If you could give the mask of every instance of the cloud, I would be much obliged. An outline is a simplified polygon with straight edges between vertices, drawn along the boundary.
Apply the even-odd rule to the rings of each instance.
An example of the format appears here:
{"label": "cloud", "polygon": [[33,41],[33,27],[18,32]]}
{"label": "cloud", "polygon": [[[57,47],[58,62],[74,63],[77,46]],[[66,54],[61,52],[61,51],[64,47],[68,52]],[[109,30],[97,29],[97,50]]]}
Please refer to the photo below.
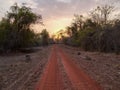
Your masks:
{"label": "cloud", "polygon": [[69,3],[72,1],[70,0],[57,0],[58,2]]}
{"label": "cloud", "polygon": [[[116,3],[117,1],[117,6],[120,6],[120,2],[118,5],[119,0],[103,0],[105,1],[101,0],[0,0],[1,3],[0,8],[0,16],[3,16],[5,12],[9,10],[9,7],[15,3],[16,2],[20,4],[23,3],[28,3],[28,6],[32,7],[33,11],[37,13],[37,14],[41,14],[43,16],[43,20],[46,26],[46,28],[50,29],[51,32],[55,32],[55,28],[56,30],[58,24],[62,24],[63,25],[59,25],[59,29],[61,26],[63,29],[64,25],[62,23],[65,23],[66,26],[66,23],[69,23],[72,19],[74,14],[84,14],[88,12],[92,9],[99,5],[106,3],[110,3],[112,2]],[[67,20],[64,19],[66,18]],[[52,29],[51,27],[52,25]],[[53,29],[54,31],[52,31]]]}
{"label": "cloud", "polygon": [[[89,11],[89,9],[93,8],[95,6],[96,2],[93,0],[89,0],[89,3],[88,0],[36,0],[36,1],[39,5],[39,9],[35,10],[38,12],[39,12],[44,16],[49,18],[54,17],[61,17],[72,16],[76,13],[80,14],[81,13]],[[65,2],[70,2],[68,3],[63,3]]]}
{"label": "cloud", "polygon": [[37,4],[38,3],[33,0],[0,0],[0,5],[1,3],[0,8],[0,18],[4,16],[7,10],[8,12],[10,8],[10,5],[11,7],[14,3],[18,3],[20,5],[23,3],[27,3],[28,5],[29,6],[34,9],[39,7],[37,5]]}

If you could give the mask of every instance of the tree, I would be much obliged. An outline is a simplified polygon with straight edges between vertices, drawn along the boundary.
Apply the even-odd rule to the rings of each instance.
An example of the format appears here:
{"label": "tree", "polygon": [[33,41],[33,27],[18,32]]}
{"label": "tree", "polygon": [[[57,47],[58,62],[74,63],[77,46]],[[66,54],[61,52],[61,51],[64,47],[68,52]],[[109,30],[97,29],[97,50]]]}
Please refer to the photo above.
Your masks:
{"label": "tree", "polygon": [[83,23],[84,25],[83,17],[84,19],[83,15],[73,15],[75,16],[74,23],[76,23],[78,28],[76,29],[78,30],[82,30],[83,28]]}
{"label": "tree", "polygon": [[103,19],[104,24],[107,24],[108,22],[109,17],[114,10],[114,7],[112,6],[106,5],[102,7],[101,6],[101,11]]}
{"label": "tree", "polygon": [[67,27],[66,28],[66,32],[69,37],[73,36],[72,35],[71,27],[69,26]]}
{"label": "tree", "polygon": [[3,39],[1,46],[2,44],[3,48],[8,49],[12,49],[17,50],[15,49],[31,46],[33,44],[35,35],[36,35],[33,30],[32,31],[30,27],[32,23],[33,24],[34,24],[38,22],[39,21],[37,20],[42,21],[41,15],[37,15],[34,13],[33,12],[31,8],[26,6],[23,4],[21,7],[16,4],[18,3],[15,3],[12,7],[11,5],[10,11],[8,11],[5,18],[3,18],[0,24],[0,30],[1,28],[4,33],[4,41]]}
{"label": "tree", "polygon": [[102,6],[101,7],[99,6],[90,13],[92,20],[98,24],[105,25],[108,23],[109,17],[112,13],[114,10],[114,6],[106,5]]}
{"label": "tree", "polygon": [[49,41],[49,34],[46,29],[43,29],[41,33],[42,45],[48,45]]}
{"label": "tree", "polygon": [[87,20],[83,20],[83,18],[78,15],[79,16],[76,16],[72,24],[72,25],[67,27],[67,32],[69,37],[65,38],[64,43],[70,45],[74,46],[78,46],[85,50],[95,51],[106,52],[111,52],[120,53],[120,39],[119,41],[120,35],[120,21],[119,17],[116,19],[111,19],[110,16],[113,16],[114,17],[112,11],[114,11],[114,6],[106,5],[102,6],[99,6],[94,10],[91,12],[91,16],[86,19]]}
{"label": "tree", "polygon": [[83,29],[93,29],[98,28],[98,27],[97,23],[94,22],[90,19],[88,19],[84,22]]}

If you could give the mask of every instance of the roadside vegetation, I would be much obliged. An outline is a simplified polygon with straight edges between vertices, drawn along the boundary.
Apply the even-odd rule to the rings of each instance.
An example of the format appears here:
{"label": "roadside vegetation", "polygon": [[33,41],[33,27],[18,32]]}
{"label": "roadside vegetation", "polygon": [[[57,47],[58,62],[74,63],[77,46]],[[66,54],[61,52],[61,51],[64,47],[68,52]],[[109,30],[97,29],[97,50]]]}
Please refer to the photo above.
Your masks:
{"label": "roadside vegetation", "polygon": [[26,48],[36,46],[44,45],[48,45],[49,33],[48,34],[47,30],[43,30],[41,33],[37,33],[33,30],[31,29],[31,25],[33,25],[37,23],[41,23],[41,26],[43,22],[42,21],[42,16],[40,15],[36,15],[38,14],[34,13],[30,7],[27,7],[24,3],[22,6],[18,6],[18,5],[16,2],[14,5],[10,7],[10,9],[2,19],[0,22],[0,52],[4,52],[13,51],[19,50],[21,48]]}
{"label": "roadside vegetation", "polygon": [[107,52],[111,52],[120,53],[120,19],[119,15],[114,14],[115,10],[115,7],[113,6],[106,5],[102,6],[99,6],[95,9],[91,11],[90,12],[88,16],[90,17],[86,17],[83,15],[75,15],[75,17],[72,24],[66,28],[67,37],[63,35],[63,33],[60,34],[64,43],[68,45],[75,46],[79,47],[87,51],[94,51]]}

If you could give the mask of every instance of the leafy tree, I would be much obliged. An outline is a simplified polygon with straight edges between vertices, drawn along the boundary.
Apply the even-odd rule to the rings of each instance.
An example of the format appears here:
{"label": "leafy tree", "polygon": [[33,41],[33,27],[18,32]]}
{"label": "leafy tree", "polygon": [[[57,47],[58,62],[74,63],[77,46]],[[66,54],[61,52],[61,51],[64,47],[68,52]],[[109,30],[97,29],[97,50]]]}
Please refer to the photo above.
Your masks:
{"label": "leafy tree", "polygon": [[44,45],[44,46],[49,44],[49,34],[46,29],[43,29],[41,33],[42,45]]}
{"label": "leafy tree", "polygon": [[72,35],[71,27],[69,26],[67,27],[66,28],[66,32],[69,37],[73,36]]}
{"label": "leafy tree", "polygon": [[41,15],[36,15],[36,14],[32,12],[31,8],[27,7],[28,6],[22,5],[21,7],[16,4],[18,3],[15,3],[12,7],[11,5],[10,11],[8,11],[5,18],[4,17],[0,23],[0,34],[4,34],[1,36],[0,37],[0,41],[1,45],[0,46],[6,50],[10,49],[13,50],[13,49],[15,50],[19,48],[28,47],[32,45],[34,41],[35,37],[36,34],[35,34],[33,30],[31,30],[30,26],[33,24],[37,23],[39,19],[40,22],[42,20]]}

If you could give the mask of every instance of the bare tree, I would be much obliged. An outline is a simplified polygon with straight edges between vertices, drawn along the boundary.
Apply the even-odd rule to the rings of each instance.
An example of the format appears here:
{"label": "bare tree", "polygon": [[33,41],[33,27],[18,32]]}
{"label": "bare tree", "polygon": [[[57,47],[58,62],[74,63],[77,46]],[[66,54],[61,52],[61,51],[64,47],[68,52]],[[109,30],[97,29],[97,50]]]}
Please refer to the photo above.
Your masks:
{"label": "bare tree", "polygon": [[114,6],[106,5],[102,6],[101,7],[99,6],[94,10],[90,13],[92,20],[98,24],[103,24],[101,25],[105,24],[104,25],[108,23],[110,15],[111,15],[114,10]]}
{"label": "bare tree", "polygon": [[83,18],[84,18],[83,15],[74,15],[75,17],[74,22],[77,24],[78,30],[82,30],[83,28],[82,27],[84,23]]}
{"label": "bare tree", "polygon": [[101,7],[101,12],[104,22],[104,24],[107,24],[109,17],[112,13],[114,10],[114,6],[104,5],[106,6]]}

